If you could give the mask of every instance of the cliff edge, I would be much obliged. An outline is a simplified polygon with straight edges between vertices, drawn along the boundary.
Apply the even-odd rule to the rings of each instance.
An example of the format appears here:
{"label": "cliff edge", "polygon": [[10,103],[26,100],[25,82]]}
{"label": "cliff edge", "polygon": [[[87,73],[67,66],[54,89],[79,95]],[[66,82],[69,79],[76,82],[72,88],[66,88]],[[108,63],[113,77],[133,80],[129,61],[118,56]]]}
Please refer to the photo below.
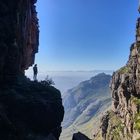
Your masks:
{"label": "cliff edge", "polygon": [[38,51],[39,39],[39,28],[37,15],[35,3],[36,3],[36,0],[11,0],[13,1],[5,0],[1,0],[0,3],[0,139],[3,140],[52,140],[58,140],[61,132],[61,123],[63,119],[64,113],[64,109],[62,105],[61,93],[55,88],[51,86],[44,81],[41,82],[33,81],[25,77],[24,72],[27,69],[34,63],[35,55]]}
{"label": "cliff edge", "polygon": [[97,140],[101,138],[101,137],[105,140],[123,140],[121,139],[128,140],[139,140],[140,138],[140,18],[138,18],[136,26],[136,42],[131,45],[129,59],[126,65],[114,73],[112,79],[110,86],[111,86],[112,100],[112,110],[108,112],[107,113],[101,120],[102,124],[101,125],[101,133],[97,134],[95,140],[98,139]]}

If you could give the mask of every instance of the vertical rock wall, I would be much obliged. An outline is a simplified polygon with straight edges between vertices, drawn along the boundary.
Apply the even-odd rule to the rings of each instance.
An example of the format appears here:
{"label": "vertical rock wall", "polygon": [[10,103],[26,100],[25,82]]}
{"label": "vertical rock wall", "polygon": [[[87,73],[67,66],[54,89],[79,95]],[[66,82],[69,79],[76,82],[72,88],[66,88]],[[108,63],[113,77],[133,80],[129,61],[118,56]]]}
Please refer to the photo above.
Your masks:
{"label": "vertical rock wall", "polygon": [[37,81],[31,81],[23,75],[25,70],[34,63],[35,55],[38,51],[39,39],[39,34],[37,14],[35,4],[37,0],[0,0],[0,140],[58,140],[61,132],[61,123],[63,119],[64,113],[64,109],[62,104],[61,93],[55,88],[51,86],[48,82],[44,81],[39,82]]}
{"label": "vertical rock wall", "polygon": [[[109,120],[107,120],[108,124],[108,127],[104,133],[103,128],[101,133],[105,135],[102,136],[106,136],[102,139],[107,140],[122,140],[120,139],[129,140],[138,140],[140,137],[140,18],[138,18],[136,26],[136,39],[135,43],[132,44],[130,50],[130,54],[129,59],[126,65],[116,72],[113,75],[111,83],[112,97],[112,111],[108,112]],[[104,125],[102,121],[102,126]]]}
{"label": "vertical rock wall", "polygon": [[37,54],[39,42],[39,35],[38,22],[35,4],[37,0],[11,0],[13,1],[5,0],[1,0],[0,3],[0,82],[6,81],[8,80],[12,80],[17,77],[18,74],[23,73],[24,73],[25,68],[26,69],[34,63],[35,55],[36,52]]}

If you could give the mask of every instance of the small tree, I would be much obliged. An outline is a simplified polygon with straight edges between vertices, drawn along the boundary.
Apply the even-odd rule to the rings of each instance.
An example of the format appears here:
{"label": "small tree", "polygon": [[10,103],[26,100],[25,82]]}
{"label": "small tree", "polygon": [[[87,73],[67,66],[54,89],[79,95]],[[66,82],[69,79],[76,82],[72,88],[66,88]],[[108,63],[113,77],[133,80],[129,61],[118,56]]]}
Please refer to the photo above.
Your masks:
{"label": "small tree", "polygon": [[45,80],[48,84],[49,85],[55,85],[54,80],[53,82],[52,78],[49,78],[48,74],[45,79]]}
{"label": "small tree", "polygon": [[45,79],[46,80],[41,81],[42,84],[46,86],[48,86],[55,85],[54,80],[53,82],[52,78],[49,78],[48,74]]}

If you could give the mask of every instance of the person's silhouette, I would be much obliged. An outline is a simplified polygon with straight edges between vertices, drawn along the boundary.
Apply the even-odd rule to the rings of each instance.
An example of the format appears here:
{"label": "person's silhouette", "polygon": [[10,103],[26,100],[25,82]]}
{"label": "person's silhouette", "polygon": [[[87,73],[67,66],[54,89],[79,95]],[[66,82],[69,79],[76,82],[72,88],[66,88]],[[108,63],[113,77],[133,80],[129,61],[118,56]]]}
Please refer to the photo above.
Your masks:
{"label": "person's silhouette", "polygon": [[34,82],[35,81],[37,81],[37,77],[38,71],[37,64],[35,64],[33,68],[34,77],[33,75]]}

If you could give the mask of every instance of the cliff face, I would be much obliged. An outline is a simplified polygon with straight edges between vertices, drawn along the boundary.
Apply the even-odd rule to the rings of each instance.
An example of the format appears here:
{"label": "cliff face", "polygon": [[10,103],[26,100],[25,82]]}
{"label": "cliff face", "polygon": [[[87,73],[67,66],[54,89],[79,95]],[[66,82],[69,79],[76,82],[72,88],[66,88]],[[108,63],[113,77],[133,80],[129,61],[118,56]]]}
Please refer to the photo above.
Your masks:
{"label": "cliff face", "polygon": [[39,36],[38,23],[37,14],[35,8],[35,4],[36,0],[15,0],[11,1],[5,0],[1,0],[0,5],[0,30],[1,34],[0,35],[0,82],[16,78],[19,73],[24,73],[25,68],[26,69],[34,63],[35,54],[38,50],[39,41]]}
{"label": "cliff face", "polygon": [[0,139],[3,140],[44,140],[42,139],[48,140],[46,139],[53,140],[58,140],[61,132],[61,123],[63,119],[64,113],[64,108],[63,110],[61,95],[59,91],[53,87],[48,85],[43,82],[33,82],[28,79],[25,78],[27,77],[22,77],[22,81],[20,77],[20,82],[14,84],[7,87],[0,88],[0,133]]}
{"label": "cliff face", "polygon": [[[140,17],[137,21],[136,30],[136,42],[132,44],[130,51],[130,54],[129,59],[126,65],[116,72],[113,75],[111,83],[112,97],[112,111],[111,111],[107,113],[108,117],[106,120],[102,121],[102,126],[101,124],[102,132],[102,136],[104,139],[111,140],[122,140],[120,139],[129,140],[138,140],[140,137]],[[105,132],[103,128],[106,126],[104,125],[105,121],[107,125],[106,127],[106,131]]]}
{"label": "cliff face", "polygon": [[39,34],[37,14],[34,3],[35,4],[36,0],[11,0],[13,1],[5,0],[1,0],[0,3],[0,140],[5,140],[58,140],[61,132],[61,123],[63,119],[64,113],[64,109],[62,105],[61,93],[55,88],[51,86],[45,81],[39,82],[35,81],[31,81],[24,76],[24,70],[26,69],[34,63],[35,55],[38,51],[39,39]]}

